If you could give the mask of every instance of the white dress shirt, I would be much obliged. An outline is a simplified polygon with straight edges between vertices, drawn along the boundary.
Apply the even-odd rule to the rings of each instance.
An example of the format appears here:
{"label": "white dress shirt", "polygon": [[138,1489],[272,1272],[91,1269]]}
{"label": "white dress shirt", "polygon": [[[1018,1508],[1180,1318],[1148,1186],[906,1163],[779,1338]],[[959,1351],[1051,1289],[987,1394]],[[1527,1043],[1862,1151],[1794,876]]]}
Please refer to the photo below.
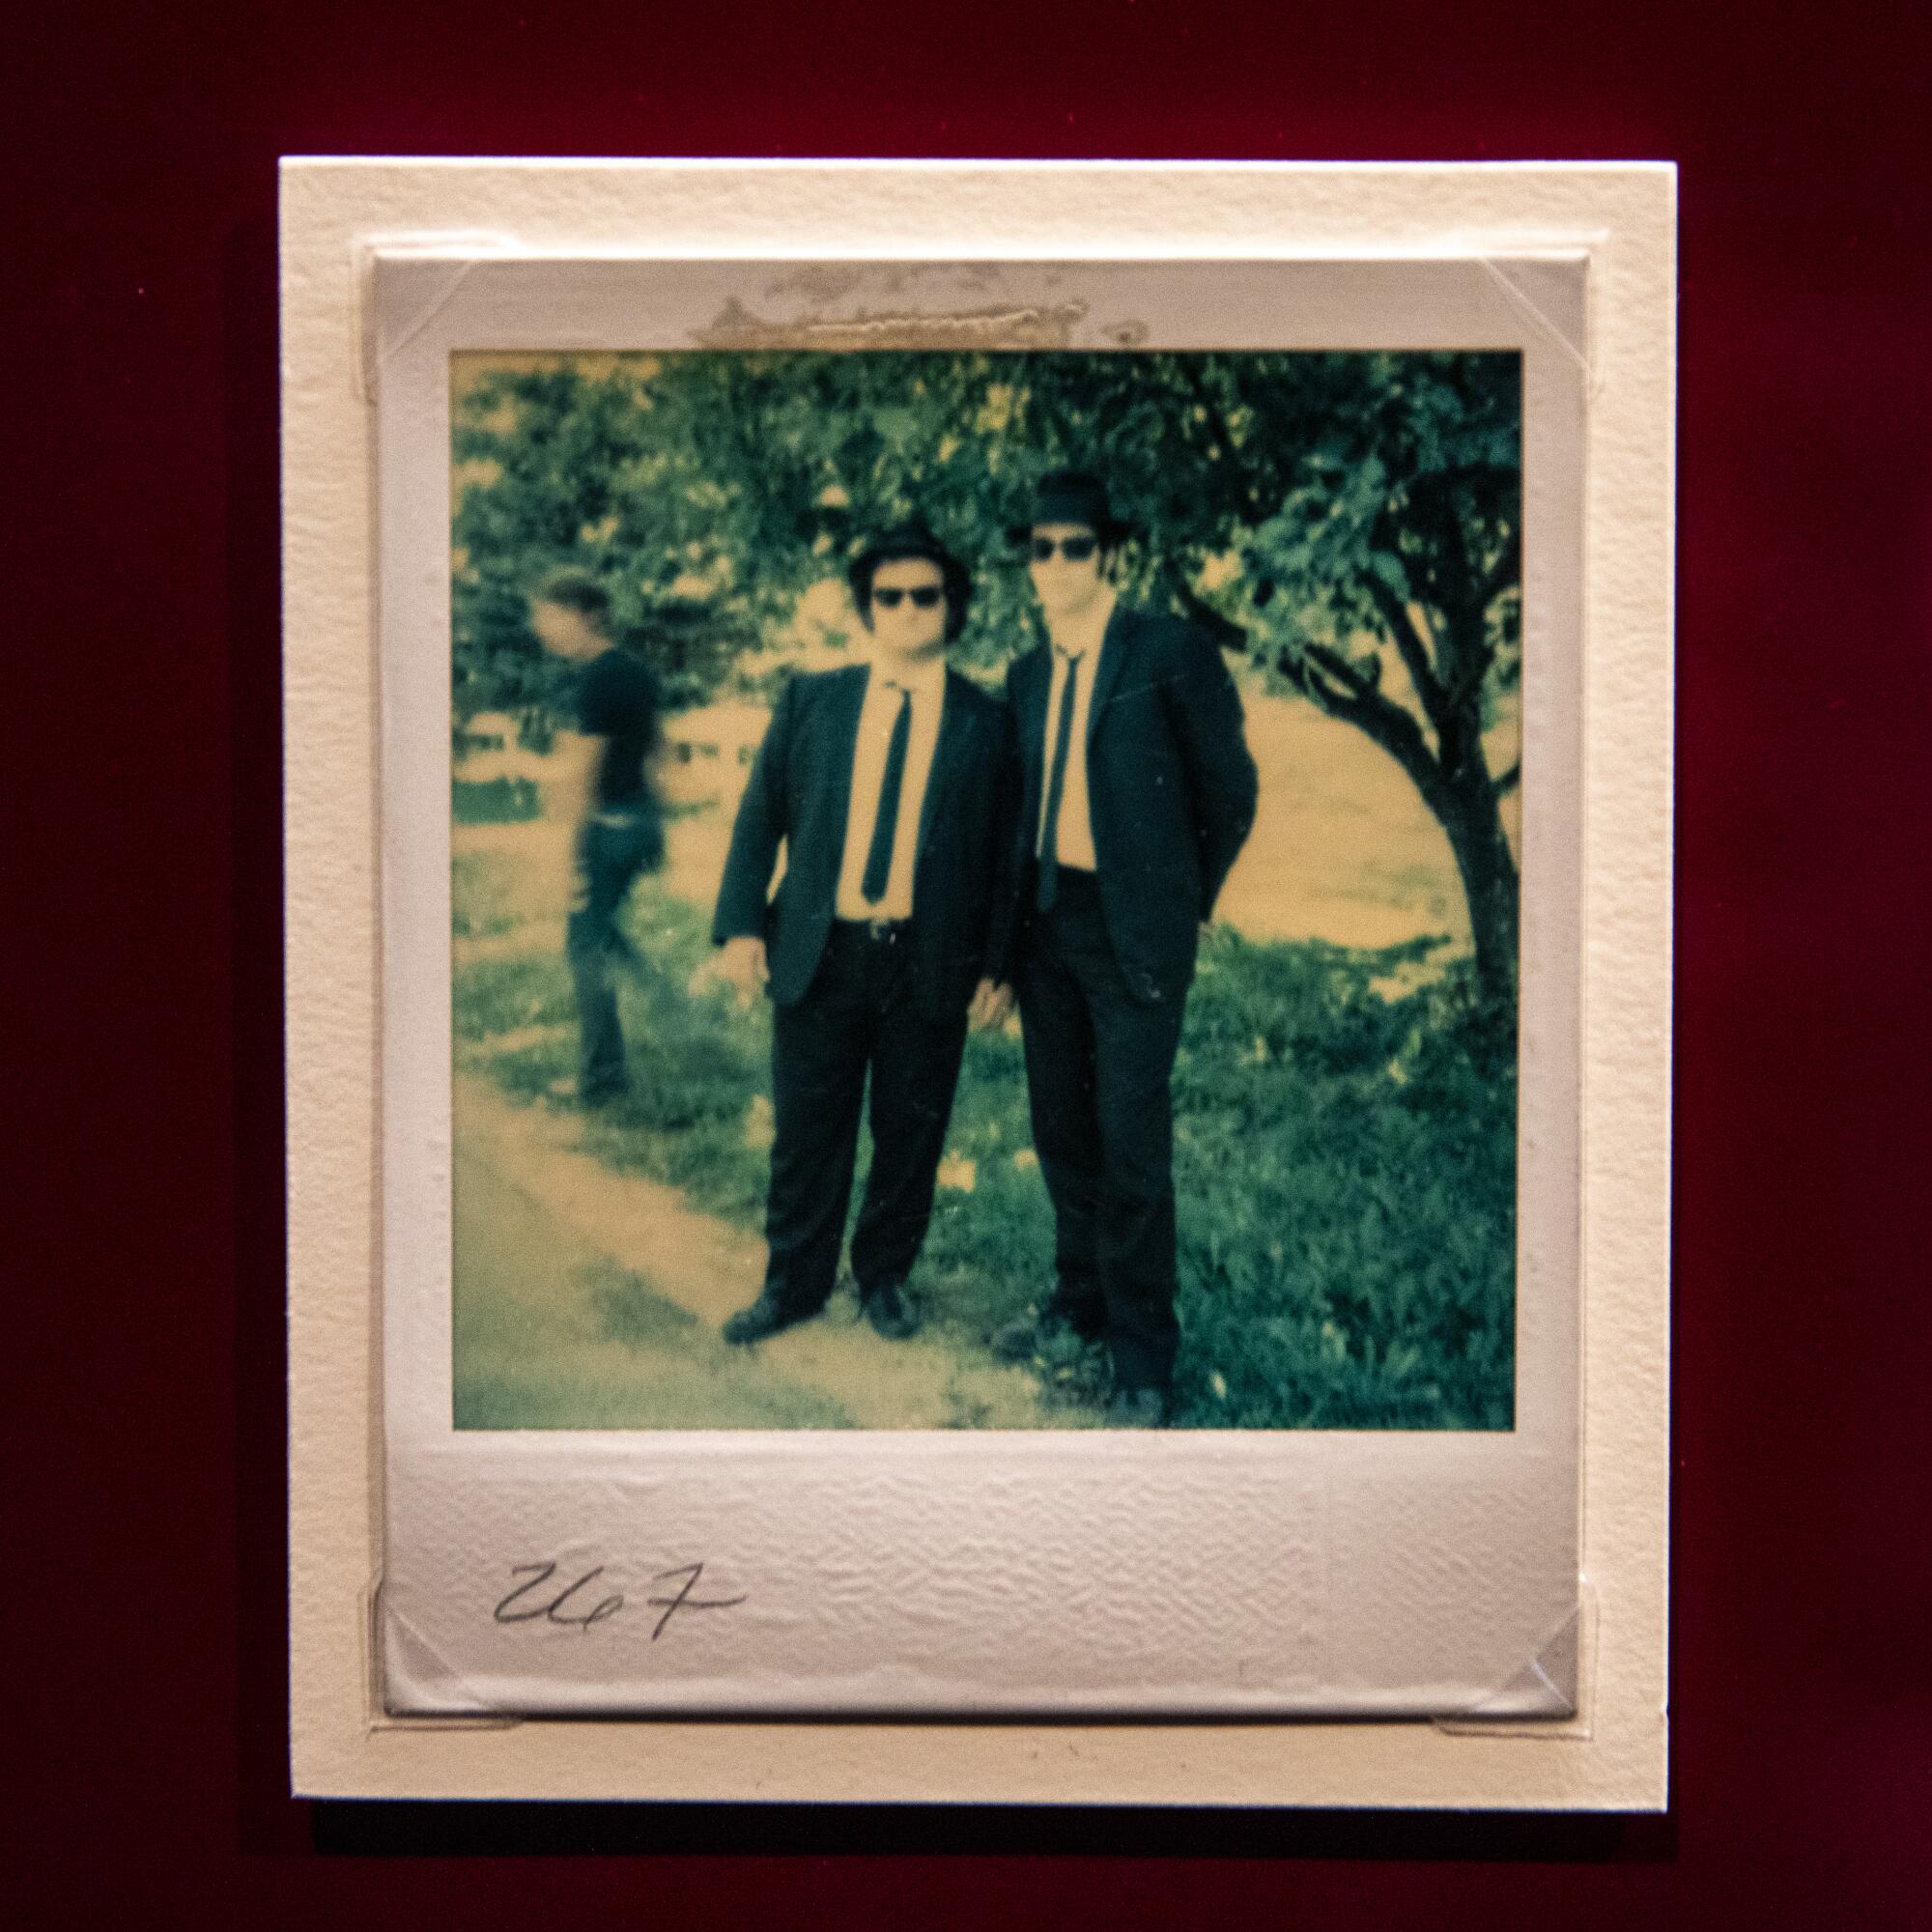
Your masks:
{"label": "white dress shirt", "polygon": [[[945,696],[946,666],[943,657],[912,663],[873,661],[857,729],[843,852],[835,903],[838,918],[856,921],[903,920],[912,916],[919,824],[939,733]],[[911,691],[909,736],[891,867],[883,898],[867,902],[862,890],[891,740],[904,692]]]}
{"label": "white dress shirt", "polygon": [[1055,837],[1058,865],[1092,871],[1097,869],[1088,785],[1087,748],[1092,696],[1106,629],[1117,601],[1112,589],[1103,585],[1094,605],[1075,620],[1051,630],[1051,677],[1044,725],[1040,815],[1037,851],[1043,855],[1048,830],[1045,822],[1062,697],[1071,664],[1079,665],[1067,761],[1064,779]]}

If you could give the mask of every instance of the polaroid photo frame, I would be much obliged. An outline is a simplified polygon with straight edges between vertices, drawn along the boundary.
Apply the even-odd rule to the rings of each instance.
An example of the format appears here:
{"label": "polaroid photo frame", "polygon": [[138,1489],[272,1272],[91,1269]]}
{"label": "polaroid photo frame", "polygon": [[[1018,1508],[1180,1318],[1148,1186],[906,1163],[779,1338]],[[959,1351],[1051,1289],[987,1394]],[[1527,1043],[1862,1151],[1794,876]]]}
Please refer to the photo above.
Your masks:
{"label": "polaroid photo frame", "polygon": [[[1672,177],[1667,169],[413,163],[287,163],[284,238],[289,773],[293,1639],[298,1788],[360,1793],[1646,1805],[1662,1802]],[[944,1429],[862,1411],[857,1427],[594,1426],[594,1411],[502,1418],[461,1407],[452,972],[452,426],[465,358],[603,368],[623,357],[875,355],[996,356],[1021,352],[1114,358],[1304,355],[1514,356],[1520,380],[1521,920],[1510,1399],[1503,1426]]]}

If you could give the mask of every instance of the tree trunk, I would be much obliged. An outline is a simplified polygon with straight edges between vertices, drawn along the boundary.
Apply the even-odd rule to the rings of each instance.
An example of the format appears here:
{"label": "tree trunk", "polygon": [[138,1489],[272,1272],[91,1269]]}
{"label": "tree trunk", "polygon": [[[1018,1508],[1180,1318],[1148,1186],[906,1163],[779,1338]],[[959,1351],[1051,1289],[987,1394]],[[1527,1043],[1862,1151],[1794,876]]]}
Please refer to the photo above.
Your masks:
{"label": "tree trunk", "polygon": [[1503,828],[1496,790],[1479,750],[1453,772],[1445,772],[1428,801],[1447,835],[1464,890],[1474,943],[1478,980],[1485,1002],[1504,1006],[1514,1002],[1518,977],[1520,926],[1520,886],[1518,869]]}
{"label": "tree trunk", "polygon": [[[1378,678],[1330,648],[1307,642],[1298,656],[1282,657],[1277,666],[1329,715],[1353,724],[1390,754],[1406,770],[1448,838],[1464,892],[1474,944],[1479,986],[1484,1005],[1513,1012],[1517,983],[1520,923],[1520,875],[1501,822],[1498,788],[1483,750],[1481,687],[1489,666],[1482,639],[1480,611],[1472,606],[1464,621],[1471,627],[1448,660],[1454,682],[1439,676],[1418,639],[1403,653],[1436,741],[1433,747],[1412,711],[1380,692]],[[1406,615],[1397,606],[1387,611],[1391,633],[1401,649]]]}

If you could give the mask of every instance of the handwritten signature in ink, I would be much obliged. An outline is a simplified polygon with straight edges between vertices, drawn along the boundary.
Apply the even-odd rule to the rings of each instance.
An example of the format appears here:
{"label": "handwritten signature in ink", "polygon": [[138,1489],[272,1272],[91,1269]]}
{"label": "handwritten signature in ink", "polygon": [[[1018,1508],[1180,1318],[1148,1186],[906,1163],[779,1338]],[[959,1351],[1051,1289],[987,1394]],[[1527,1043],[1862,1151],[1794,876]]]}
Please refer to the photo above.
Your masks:
{"label": "handwritten signature in ink", "polygon": [[[539,1621],[576,1628],[586,1634],[594,1625],[613,1617],[626,1606],[622,1591],[600,1592],[592,1587],[607,1570],[602,1563],[564,1581],[555,1559],[511,1565],[510,1576],[525,1578],[494,1606],[493,1617],[497,1624],[514,1625]],[[729,1608],[746,1603],[747,1593],[729,1597],[701,1597],[696,1594],[705,1566],[698,1562],[659,1572],[648,1580],[657,1585],[681,1577],[682,1585],[671,1594],[651,1594],[644,1599],[647,1606],[661,1610],[650,1634],[653,1642],[662,1636],[673,1618],[682,1612]]]}

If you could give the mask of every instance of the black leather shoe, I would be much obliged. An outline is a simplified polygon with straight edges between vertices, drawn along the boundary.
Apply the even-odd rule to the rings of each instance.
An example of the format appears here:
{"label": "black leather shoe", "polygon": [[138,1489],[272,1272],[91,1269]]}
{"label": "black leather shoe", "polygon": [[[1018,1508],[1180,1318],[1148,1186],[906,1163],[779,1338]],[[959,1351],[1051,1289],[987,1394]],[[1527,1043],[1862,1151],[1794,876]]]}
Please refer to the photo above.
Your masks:
{"label": "black leather shoe", "polygon": [[761,1341],[808,1319],[806,1315],[788,1311],[768,1293],[761,1293],[757,1299],[733,1315],[723,1324],[722,1335],[725,1342],[736,1345],[749,1345]]}
{"label": "black leather shoe", "polygon": [[915,1334],[920,1324],[918,1315],[898,1283],[888,1281],[861,1293],[862,1314],[878,1334],[888,1340],[903,1340]]}
{"label": "black leather shoe", "polygon": [[1169,1427],[1171,1417],[1170,1398],[1164,1390],[1152,1387],[1123,1389],[1116,1393],[1106,1412],[1105,1425],[1111,1428],[1153,1429]]}

